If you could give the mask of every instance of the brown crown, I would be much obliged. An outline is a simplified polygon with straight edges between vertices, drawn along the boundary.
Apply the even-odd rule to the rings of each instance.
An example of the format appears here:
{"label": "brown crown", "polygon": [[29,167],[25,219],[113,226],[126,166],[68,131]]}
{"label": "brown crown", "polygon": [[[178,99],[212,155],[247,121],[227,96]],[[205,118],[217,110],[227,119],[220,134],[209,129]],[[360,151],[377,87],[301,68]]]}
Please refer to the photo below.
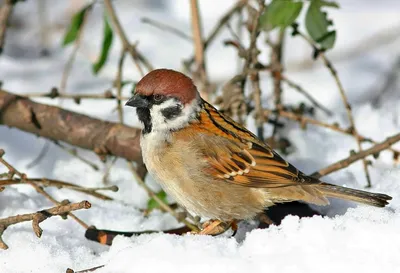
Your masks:
{"label": "brown crown", "polygon": [[150,72],[146,75],[137,83],[135,93],[147,96],[158,94],[168,96],[172,96],[178,98],[181,102],[185,104],[191,102],[197,95],[197,89],[192,80],[188,77],[182,73],[173,70],[167,69],[157,69]]}

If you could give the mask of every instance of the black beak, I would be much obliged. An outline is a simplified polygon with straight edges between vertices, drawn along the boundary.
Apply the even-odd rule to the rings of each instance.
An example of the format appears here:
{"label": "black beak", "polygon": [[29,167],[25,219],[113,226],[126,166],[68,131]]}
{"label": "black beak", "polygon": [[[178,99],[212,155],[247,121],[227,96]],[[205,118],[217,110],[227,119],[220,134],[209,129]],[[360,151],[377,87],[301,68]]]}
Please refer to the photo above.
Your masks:
{"label": "black beak", "polygon": [[149,104],[148,100],[144,97],[136,94],[137,95],[135,95],[127,101],[125,105],[133,107],[142,108],[146,108],[150,105]]}

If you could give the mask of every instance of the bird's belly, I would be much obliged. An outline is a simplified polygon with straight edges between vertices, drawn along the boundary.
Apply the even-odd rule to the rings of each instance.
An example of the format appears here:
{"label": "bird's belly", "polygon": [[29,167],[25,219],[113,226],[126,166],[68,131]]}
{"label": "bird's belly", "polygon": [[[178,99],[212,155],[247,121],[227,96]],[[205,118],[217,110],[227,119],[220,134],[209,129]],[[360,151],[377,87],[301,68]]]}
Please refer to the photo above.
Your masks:
{"label": "bird's belly", "polygon": [[[219,181],[197,181],[189,179],[166,182],[159,180],[159,182],[167,193],[176,200],[179,204],[190,212],[197,216],[226,221],[237,219],[252,219],[268,205],[268,200],[265,192],[261,189],[248,188],[240,186],[229,184]],[[215,185],[215,183],[224,183],[221,185]]]}
{"label": "bird's belly", "polygon": [[226,221],[237,219],[252,219],[266,207],[273,205],[269,198],[269,194],[265,190],[237,185],[219,180],[214,180],[204,173],[201,164],[201,158],[196,156],[196,151],[190,149],[189,145],[181,145],[176,149],[172,148],[166,144],[163,146],[160,141],[153,141],[155,136],[148,136],[141,140],[143,159],[150,174],[175,201],[190,212],[198,216]]}

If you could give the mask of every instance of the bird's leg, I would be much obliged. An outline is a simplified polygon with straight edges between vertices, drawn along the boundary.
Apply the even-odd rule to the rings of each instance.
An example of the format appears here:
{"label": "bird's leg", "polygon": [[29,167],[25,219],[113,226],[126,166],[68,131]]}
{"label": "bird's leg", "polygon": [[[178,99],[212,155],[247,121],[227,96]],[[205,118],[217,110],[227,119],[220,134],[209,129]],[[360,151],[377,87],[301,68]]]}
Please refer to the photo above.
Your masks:
{"label": "bird's leg", "polygon": [[203,225],[203,229],[197,234],[206,235],[213,235],[213,236],[221,234],[227,230],[231,227],[236,233],[237,227],[237,225],[235,221],[225,222],[223,222],[219,220],[208,220],[210,221],[206,221]]}

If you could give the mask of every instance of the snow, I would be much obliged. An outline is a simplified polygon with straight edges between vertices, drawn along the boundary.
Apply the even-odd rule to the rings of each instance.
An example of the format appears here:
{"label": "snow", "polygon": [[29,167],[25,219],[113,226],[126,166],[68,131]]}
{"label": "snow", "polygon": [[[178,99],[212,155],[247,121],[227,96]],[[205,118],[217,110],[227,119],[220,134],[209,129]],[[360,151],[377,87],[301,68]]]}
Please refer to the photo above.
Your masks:
{"label": "snow", "polygon": [[[393,164],[391,152],[383,152],[370,169],[373,185],[372,191],[387,193],[394,197],[390,206],[384,209],[372,208],[333,199],[331,206],[315,208],[327,215],[300,219],[294,216],[287,216],[280,225],[261,230],[255,229],[234,238],[187,235],[183,236],[167,235],[160,233],[129,238],[116,237],[111,248],[84,239],[84,230],[74,221],[53,217],[40,224],[44,231],[41,239],[35,237],[29,222],[11,226],[4,233],[3,238],[10,248],[0,252],[0,273],[47,272],[64,272],[68,267],[78,270],[106,264],[98,273],[163,272],[376,272],[395,272],[400,266],[400,212],[400,167]],[[63,31],[56,24],[66,24],[69,1],[53,1],[48,25],[52,26],[48,41],[49,57],[39,57],[40,48],[38,19],[33,12],[36,8],[35,0],[19,3],[14,13],[29,27],[23,29],[11,28],[7,36],[5,53],[0,57],[0,74],[4,89],[18,93],[45,92],[60,82],[64,65],[73,48],[59,49]],[[357,128],[361,134],[379,141],[400,131],[400,111],[399,80],[389,89],[380,105],[373,106],[371,101],[378,96],[385,78],[398,57],[400,39],[346,60],[334,61],[352,104]],[[105,202],[86,195],[65,189],[45,188],[57,200],[68,199],[74,203],[86,199],[92,203],[92,209],[75,212],[85,222],[102,229],[135,231],[171,229],[180,226],[173,217],[156,210],[145,217],[140,209],[146,208],[148,197],[145,191],[136,183],[122,159],[110,171],[109,183],[120,187],[120,192],[108,193],[116,200]],[[189,7],[186,1],[154,1],[113,1],[131,41],[139,41],[139,48],[155,67],[181,68],[181,60],[192,55],[192,45],[170,34],[141,23],[139,19],[143,16],[167,22],[190,34]],[[52,144],[48,153],[38,165],[28,169],[27,165],[40,153],[45,141],[29,134],[2,126],[0,130],[0,147],[6,150],[5,159],[31,177],[47,177],[68,181],[89,187],[101,186],[104,167],[97,157],[88,151],[79,150],[79,154],[101,166],[101,171],[95,171]],[[399,26],[400,2],[390,1],[384,5],[375,1],[342,1],[340,10],[331,10],[338,33],[337,48],[328,55],[336,56],[374,33]],[[357,148],[353,137],[310,125],[305,132],[293,121],[283,131],[296,148],[286,158],[306,173],[310,173],[348,156],[350,150]],[[90,64],[96,57],[100,48],[102,5],[99,1],[90,17],[83,41],[67,85],[67,93],[98,93],[110,88],[115,75],[121,44],[116,38],[108,64],[98,77],[92,75]],[[329,118],[317,110],[317,119],[338,123],[343,127],[348,126],[348,120],[336,86],[330,74],[319,63],[311,68],[299,70],[289,66],[286,75],[306,89],[320,102],[337,113]],[[6,188],[0,195],[0,218],[49,208],[53,205],[28,186],[20,185]],[[232,77],[236,70],[236,52],[221,45],[221,41],[231,36],[225,31],[212,45],[206,57],[211,80],[221,83]],[[36,99],[41,102],[57,105],[98,118],[116,121],[115,102],[83,100],[80,106],[68,100]],[[324,177],[325,181],[362,189],[366,183],[361,162],[343,170]],[[208,33],[232,1],[199,1],[205,27],[204,33]],[[284,58],[290,63],[309,58],[311,51],[301,39],[288,37]],[[297,103],[306,99],[288,87],[283,98],[285,103]],[[126,79],[138,80],[140,76],[132,62],[128,59],[124,73]],[[138,125],[137,119],[133,111],[125,109],[125,119],[129,125]],[[263,80],[261,84],[266,97],[271,91],[271,80]],[[155,191],[160,187],[148,178],[147,182]],[[264,50],[261,55],[265,62],[268,57],[268,52]],[[247,126],[254,131],[254,124],[250,118]],[[266,133],[272,130],[266,125]],[[0,165],[0,173],[6,170]],[[129,87],[123,90],[128,95]],[[371,144],[362,144],[366,149]]]}

